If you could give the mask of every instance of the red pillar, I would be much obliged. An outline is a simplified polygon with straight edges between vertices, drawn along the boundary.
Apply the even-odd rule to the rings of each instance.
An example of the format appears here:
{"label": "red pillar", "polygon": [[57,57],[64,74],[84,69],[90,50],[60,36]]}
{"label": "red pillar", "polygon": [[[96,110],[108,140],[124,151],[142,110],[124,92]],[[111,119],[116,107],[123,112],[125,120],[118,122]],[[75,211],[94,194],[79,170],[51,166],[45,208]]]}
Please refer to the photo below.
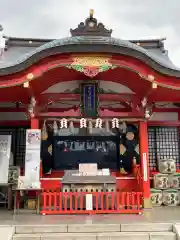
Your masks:
{"label": "red pillar", "polygon": [[139,129],[140,147],[140,155],[141,163],[142,181],[142,187],[144,204],[144,208],[151,208],[151,202],[150,185],[149,173],[148,158],[148,131],[147,122],[145,121],[141,121],[139,125]]}
{"label": "red pillar", "polygon": [[31,118],[31,129],[39,129],[39,119],[35,118]]}

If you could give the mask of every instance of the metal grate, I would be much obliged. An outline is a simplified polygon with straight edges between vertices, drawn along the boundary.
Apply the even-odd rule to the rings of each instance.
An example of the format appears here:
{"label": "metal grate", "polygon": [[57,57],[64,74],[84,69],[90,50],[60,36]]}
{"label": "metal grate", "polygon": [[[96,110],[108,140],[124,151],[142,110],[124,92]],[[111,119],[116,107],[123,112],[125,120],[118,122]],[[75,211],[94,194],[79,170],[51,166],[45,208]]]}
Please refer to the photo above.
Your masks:
{"label": "metal grate", "polygon": [[179,132],[177,127],[150,127],[148,130],[149,150],[149,166],[151,170],[157,169],[157,161],[161,161],[163,159],[174,159],[176,162],[178,168],[179,166],[179,156],[180,158],[179,149]]}

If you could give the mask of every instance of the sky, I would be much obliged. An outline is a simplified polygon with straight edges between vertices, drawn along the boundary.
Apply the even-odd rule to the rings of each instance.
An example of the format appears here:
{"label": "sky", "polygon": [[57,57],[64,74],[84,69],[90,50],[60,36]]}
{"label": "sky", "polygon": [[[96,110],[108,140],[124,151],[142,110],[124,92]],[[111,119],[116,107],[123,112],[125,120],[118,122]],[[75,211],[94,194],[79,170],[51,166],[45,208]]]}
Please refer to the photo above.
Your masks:
{"label": "sky", "polygon": [[85,20],[85,18],[89,16],[89,10],[94,8],[94,16],[108,28],[113,29],[113,37],[115,37],[128,40],[154,38],[162,38],[166,37],[165,46],[169,53],[170,58],[175,65],[180,67],[180,19],[179,15],[180,7],[180,0],[65,0],[67,1],[59,0],[0,0],[0,23],[4,29],[4,33],[6,36],[17,37],[52,38],[60,38],[70,36],[69,29],[72,28],[76,28],[79,23]]}

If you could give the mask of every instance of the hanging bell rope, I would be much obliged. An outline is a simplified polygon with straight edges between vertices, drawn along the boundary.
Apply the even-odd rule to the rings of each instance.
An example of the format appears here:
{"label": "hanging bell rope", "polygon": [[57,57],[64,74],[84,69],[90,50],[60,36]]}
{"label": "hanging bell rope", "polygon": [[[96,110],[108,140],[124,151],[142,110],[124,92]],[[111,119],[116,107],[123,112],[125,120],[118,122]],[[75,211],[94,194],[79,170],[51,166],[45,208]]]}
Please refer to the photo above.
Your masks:
{"label": "hanging bell rope", "polygon": [[110,131],[109,121],[105,121],[105,130],[108,134]]}
{"label": "hanging bell rope", "polygon": [[41,136],[42,140],[47,140],[48,136],[46,125],[46,119],[43,124],[42,133],[41,131]]}
{"label": "hanging bell rope", "polygon": [[92,134],[93,126],[92,121],[89,121],[88,124],[88,129],[90,134]]}
{"label": "hanging bell rope", "polygon": [[70,131],[73,135],[74,133],[74,129],[75,131],[74,126],[74,125],[73,121],[70,121],[69,128]]}
{"label": "hanging bell rope", "polygon": [[53,122],[53,127],[54,135],[57,135],[58,133],[58,126],[56,121]]}
{"label": "hanging bell rope", "polygon": [[127,126],[125,122],[122,122],[119,126],[119,128],[120,132],[125,133],[126,133],[127,129]]}

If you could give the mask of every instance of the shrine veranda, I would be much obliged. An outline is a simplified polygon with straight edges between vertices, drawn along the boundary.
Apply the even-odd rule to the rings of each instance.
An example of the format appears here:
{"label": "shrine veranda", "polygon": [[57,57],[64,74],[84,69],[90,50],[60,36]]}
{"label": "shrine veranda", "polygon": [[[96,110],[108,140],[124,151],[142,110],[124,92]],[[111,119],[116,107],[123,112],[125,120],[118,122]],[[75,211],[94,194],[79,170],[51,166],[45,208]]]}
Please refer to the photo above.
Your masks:
{"label": "shrine veranda", "polygon": [[[90,13],[89,17],[75,29],[70,29],[71,37],[57,40],[4,37],[6,41],[6,46],[0,60],[0,156],[1,160],[0,169],[0,186],[15,185],[18,191],[22,188],[30,200],[38,190],[41,196],[40,203],[40,214],[120,213],[141,213],[144,209],[162,205],[173,206],[180,205],[180,154],[179,150],[180,102],[180,70],[171,63],[165,55],[164,43],[165,39],[153,39],[126,41],[112,37],[112,30],[109,30]],[[66,182],[66,189],[63,184],[65,171],[75,171],[78,176],[79,165],[87,164],[89,170],[95,164],[97,168],[93,177],[92,184],[85,184],[87,179],[81,185],[75,186]],[[16,60],[10,59],[17,47],[22,49],[17,54]],[[2,202],[8,202],[6,195],[2,189]],[[22,52],[25,45],[28,52]],[[83,203],[88,199],[91,204]],[[19,202],[23,208],[25,202]],[[89,176],[88,170],[83,175]],[[30,188],[32,193],[27,193]]]}

